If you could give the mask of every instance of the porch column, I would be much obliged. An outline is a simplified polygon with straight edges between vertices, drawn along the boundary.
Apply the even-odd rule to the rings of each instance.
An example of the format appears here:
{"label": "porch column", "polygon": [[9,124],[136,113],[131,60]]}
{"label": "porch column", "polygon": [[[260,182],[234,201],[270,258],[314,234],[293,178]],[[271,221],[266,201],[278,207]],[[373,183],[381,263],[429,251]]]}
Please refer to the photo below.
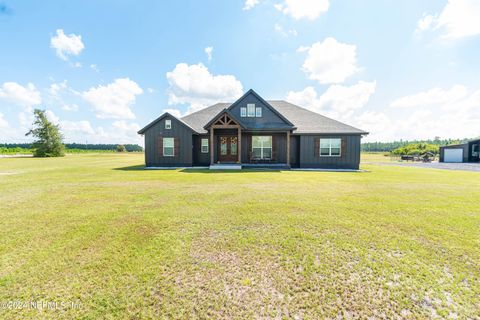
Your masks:
{"label": "porch column", "polygon": [[238,127],[238,134],[237,149],[238,159],[238,163],[241,163],[241,156],[242,152],[241,143],[241,129],[242,128]]}
{"label": "porch column", "polygon": [[213,165],[214,163],[214,130],[212,126],[210,129],[210,164]]}
{"label": "porch column", "polygon": [[290,131],[287,131],[286,142],[287,140],[287,165],[290,165]]}

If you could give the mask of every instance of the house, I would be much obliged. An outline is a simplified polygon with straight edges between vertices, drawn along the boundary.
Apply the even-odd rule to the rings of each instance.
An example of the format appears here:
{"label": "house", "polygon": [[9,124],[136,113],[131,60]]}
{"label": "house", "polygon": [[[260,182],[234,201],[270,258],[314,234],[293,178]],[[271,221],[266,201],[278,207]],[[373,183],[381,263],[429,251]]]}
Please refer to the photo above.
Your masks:
{"label": "house", "polygon": [[248,167],[297,168],[359,169],[361,138],[366,132],[287,102],[279,100],[266,101],[253,90],[250,90],[233,103],[219,103],[180,118],[176,117],[169,113],[165,113],[139,131],[145,138],[145,161],[147,167],[178,167],[209,166],[213,168],[244,168]]}
{"label": "house", "polygon": [[440,154],[439,161],[442,162],[460,163],[463,162],[480,162],[480,139],[475,139],[462,144],[443,146],[440,147]]}

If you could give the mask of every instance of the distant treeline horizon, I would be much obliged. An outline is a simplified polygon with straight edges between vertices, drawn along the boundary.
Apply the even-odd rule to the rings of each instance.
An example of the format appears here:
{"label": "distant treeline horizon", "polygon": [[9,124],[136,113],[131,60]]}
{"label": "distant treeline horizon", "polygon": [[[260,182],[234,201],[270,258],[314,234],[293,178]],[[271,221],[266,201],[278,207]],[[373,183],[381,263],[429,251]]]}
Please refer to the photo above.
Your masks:
{"label": "distant treeline horizon", "polygon": [[367,142],[361,144],[361,151],[366,152],[390,152],[398,148],[411,144],[428,144],[441,146],[446,145],[459,144],[464,143],[472,139],[467,138],[461,139],[446,139],[434,138],[436,139],[422,140],[402,140],[390,142]]}
{"label": "distant treeline horizon", "polygon": [[[90,144],[68,143],[64,143],[66,149],[88,150],[111,151],[116,151],[118,145],[124,145],[126,152],[142,152],[143,148],[136,144]],[[4,144],[0,144],[0,147],[11,149],[16,148],[29,149],[33,148],[31,143],[6,143]]]}

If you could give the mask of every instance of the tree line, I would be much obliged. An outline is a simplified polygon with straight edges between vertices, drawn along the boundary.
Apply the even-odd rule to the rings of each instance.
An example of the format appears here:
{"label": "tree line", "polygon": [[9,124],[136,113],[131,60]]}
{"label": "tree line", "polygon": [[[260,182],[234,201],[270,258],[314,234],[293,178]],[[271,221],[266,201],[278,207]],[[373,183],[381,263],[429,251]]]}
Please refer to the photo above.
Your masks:
{"label": "tree line", "polygon": [[439,147],[439,146],[457,144],[464,143],[470,139],[441,139],[437,137],[435,139],[425,140],[402,140],[390,142],[372,142],[362,143],[361,148],[362,152],[391,152],[394,150],[404,147],[408,145],[431,145]]}
{"label": "tree line", "polygon": [[[69,143],[64,144],[66,150],[77,150],[81,153],[81,150],[92,151],[117,151],[119,144],[89,144]],[[7,149],[29,150],[33,148],[33,143],[3,143],[5,144],[0,144],[0,148]],[[126,152],[142,152],[143,148],[136,144],[123,144]]]}
{"label": "tree line", "polygon": [[32,124],[32,128],[26,133],[26,136],[33,136],[36,140],[32,143],[6,144],[3,146],[0,145],[0,152],[6,153],[10,153],[9,151],[23,153],[31,151],[35,157],[59,157],[64,156],[66,149],[68,152],[72,151],[77,152],[89,150],[100,151],[110,151],[125,152],[144,151],[141,147],[135,144],[118,145],[116,144],[79,144],[75,143],[67,144],[63,144],[63,134],[61,133],[59,125],[54,124],[47,118],[45,110],[35,109],[34,112],[34,120]]}

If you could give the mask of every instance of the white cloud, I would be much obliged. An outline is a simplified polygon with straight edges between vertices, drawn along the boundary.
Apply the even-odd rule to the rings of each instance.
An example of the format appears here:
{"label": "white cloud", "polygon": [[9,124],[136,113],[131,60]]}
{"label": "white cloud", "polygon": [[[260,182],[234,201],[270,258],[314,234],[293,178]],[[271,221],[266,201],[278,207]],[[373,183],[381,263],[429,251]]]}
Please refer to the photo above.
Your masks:
{"label": "white cloud", "polygon": [[147,91],[150,93],[154,93],[155,91],[155,89],[149,87],[148,89],[147,87]]}
{"label": "white cloud", "polygon": [[74,121],[63,120],[60,124],[66,142],[89,143],[110,143],[114,144],[119,143],[129,143],[142,144],[142,138],[136,133],[140,128],[139,124],[122,121],[115,121],[109,126],[105,128],[101,126],[94,128],[88,120]]}
{"label": "white cloud", "polygon": [[422,32],[431,28],[434,22],[435,17],[431,15],[424,14],[422,18],[418,21],[417,26],[416,33],[418,33]]}
{"label": "white cloud", "polygon": [[28,83],[25,87],[15,82],[5,82],[0,89],[0,97],[6,100],[22,107],[31,107],[37,105],[39,105],[42,101],[40,93],[32,83]]}
{"label": "white cloud", "polygon": [[113,122],[113,127],[121,131],[128,132],[126,133],[131,132],[135,133],[136,136],[137,132],[137,131],[141,129],[139,125],[135,123],[129,123],[125,121],[121,120],[123,121],[117,121]]}
{"label": "white cloud", "polygon": [[9,125],[6,119],[5,119],[3,114],[1,112],[0,115],[0,128],[3,129],[9,127]]}
{"label": "white cloud", "polygon": [[249,10],[256,6],[258,3],[259,5],[259,0],[245,0],[245,1],[244,5],[243,10]]}
{"label": "white cloud", "polygon": [[68,60],[68,56],[72,55],[76,56],[80,54],[85,47],[81,39],[81,36],[73,34],[66,35],[62,29],[56,29],[56,35],[52,37],[50,43],[52,48],[56,49],[57,56],[63,60]]}
{"label": "white cloud", "polygon": [[59,94],[60,93],[68,89],[68,84],[67,80],[63,80],[65,81],[58,83],[54,83],[50,85],[49,91],[50,95],[57,97]]}
{"label": "white cloud", "polygon": [[466,87],[462,85],[455,85],[450,90],[446,90],[439,88],[434,88],[424,92],[420,92],[409,96],[407,96],[394,100],[391,104],[392,107],[401,108],[407,108],[422,107],[434,105],[449,105],[458,101],[466,97],[468,93],[468,91]]}
{"label": "white cloud", "polygon": [[172,108],[166,108],[168,109],[163,109],[161,113],[162,114],[166,112],[167,112],[174,116],[178,118],[181,118],[183,116],[183,112],[182,114],[181,110]]}
{"label": "white cloud", "polygon": [[19,113],[19,121],[23,129],[24,128],[30,128],[33,122],[34,118],[33,112],[35,110],[31,107],[26,107],[24,110]]}
{"label": "white cloud", "polygon": [[435,88],[407,96],[397,99],[391,103],[392,111],[402,110],[396,120],[395,128],[396,126],[395,136],[407,139],[424,139],[439,136],[443,138],[456,138],[475,137],[479,135],[478,125],[480,122],[480,90],[472,91],[462,85],[455,85],[450,89]]}
{"label": "white cloud", "polygon": [[77,111],[79,110],[79,106],[76,104],[64,104],[61,108],[63,109],[61,110],[68,111]]}
{"label": "white cloud", "polygon": [[329,37],[322,42],[316,42],[310,47],[301,47],[296,51],[301,52],[307,52],[307,56],[301,69],[307,74],[309,79],[318,80],[321,84],[338,83],[342,83],[349,77],[358,72],[360,69],[357,65],[356,47],[357,46],[338,42],[335,38]]}
{"label": "white cloud", "polygon": [[173,71],[167,72],[166,76],[169,83],[168,96],[168,101],[169,105],[182,104],[190,104],[190,112],[195,111],[214,103],[222,101],[232,101],[240,97],[243,92],[243,85],[232,75],[212,75],[207,68],[201,63],[194,65],[188,65],[185,63],[178,63]]}
{"label": "white cloud", "polygon": [[277,22],[274,26],[274,30],[281,35],[286,37],[287,36],[297,36],[298,34],[296,30],[294,29],[286,30],[279,24]]}
{"label": "white cloud", "polygon": [[210,47],[206,47],[204,50],[204,51],[207,55],[208,61],[211,61],[212,59],[212,57],[213,47],[209,46]]}
{"label": "white cloud", "polygon": [[311,20],[315,20],[317,18],[323,13],[327,12],[329,8],[329,0],[285,0],[283,3],[275,5],[275,8],[287,15],[291,16],[297,20],[304,18]]}
{"label": "white cloud", "polygon": [[56,125],[60,124],[60,119],[54,112],[50,110],[46,110],[45,112],[47,119],[51,122]]}
{"label": "white cloud", "polygon": [[427,30],[441,30],[443,39],[457,39],[480,35],[480,1],[476,0],[449,0],[448,2],[440,14],[432,15],[424,15],[418,23],[416,32],[419,32]]}
{"label": "white cloud", "polygon": [[363,142],[374,141],[393,141],[396,139],[395,134],[395,127],[392,122],[392,121],[388,115],[382,112],[366,111],[353,119],[352,124],[357,127],[370,133],[369,135],[362,139]]}
{"label": "white cloud", "polygon": [[121,79],[117,79],[112,83],[105,86],[101,85],[97,87],[93,87],[82,93],[82,97],[92,105],[97,117],[104,119],[108,118],[117,119],[132,119],[136,117],[130,108],[131,105],[135,103],[136,96],[142,94],[143,90],[139,87],[137,83],[127,78],[123,78]]}
{"label": "white cloud", "polygon": [[95,64],[90,64],[90,68],[96,72],[98,73],[100,72],[97,65]]}
{"label": "white cloud", "polygon": [[[71,121],[65,120],[61,122],[61,128],[65,135],[65,138],[69,138],[73,135],[77,134],[84,135],[94,135],[95,131],[91,125],[89,121],[85,120],[79,121]],[[84,140],[80,140],[78,141],[82,141]]]}
{"label": "white cloud", "polygon": [[286,100],[307,108],[311,110],[337,119],[344,120],[350,119],[355,112],[364,108],[367,104],[371,96],[375,92],[376,86],[376,82],[367,82],[361,81],[356,84],[351,86],[331,85],[319,98],[316,90],[312,87],[306,87],[304,90],[296,92],[292,91],[288,92]]}

